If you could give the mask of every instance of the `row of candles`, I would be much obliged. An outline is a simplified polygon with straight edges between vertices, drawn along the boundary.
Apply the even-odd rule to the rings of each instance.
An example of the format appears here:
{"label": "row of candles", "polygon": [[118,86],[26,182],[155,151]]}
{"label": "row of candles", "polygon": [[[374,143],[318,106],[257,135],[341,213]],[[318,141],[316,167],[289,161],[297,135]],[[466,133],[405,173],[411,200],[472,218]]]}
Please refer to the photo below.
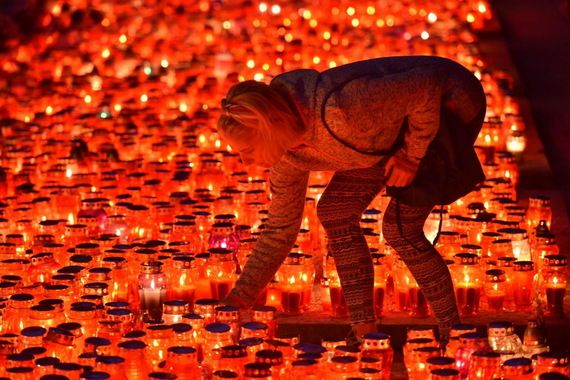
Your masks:
{"label": "row of candles", "polygon": [[[121,234],[104,234],[90,235],[90,224],[62,224],[60,220],[45,220],[39,223],[37,229],[29,228],[6,234],[6,241],[0,243],[1,260],[0,266],[7,275],[1,278],[4,282],[3,295],[10,296],[23,289],[41,293],[41,289],[60,283],[75,297],[97,291],[109,301],[147,302],[137,297],[136,289],[162,289],[160,300],[181,298],[192,304],[194,298],[225,298],[255,243],[255,234],[248,225],[236,225],[234,214],[219,214],[211,225],[207,221],[207,212],[199,211],[194,214],[176,216],[170,228],[161,233],[164,240],[133,240],[129,244],[121,243]],[[562,317],[567,275],[567,257],[557,253],[555,243],[544,249],[544,240],[552,240],[552,236],[538,227],[532,243],[516,240],[528,244],[520,251],[527,255],[537,257],[537,261],[521,260],[513,252],[514,242],[502,236],[524,233],[524,229],[506,228],[482,232],[480,245],[464,242],[465,238],[456,230],[444,231],[436,247],[448,261],[455,287],[458,304],[463,315],[475,315],[482,304],[490,311],[531,311],[534,302],[543,302],[549,315]],[[291,253],[276,275],[276,282],[270,284],[257,302],[275,306],[289,314],[298,314],[310,303],[317,278],[322,308],[338,316],[347,316],[339,278],[332,260],[327,257],[324,263],[309,230],[301,230],[298,243],[299,253]],[[427,302],[406,267],[372,229],[364,226],[371,247],[375,271],[375,307],[379,317],[386,311],[409,312],[418,318],[429,314]],[[88,206],[78,213],[78,219],[94,220],[91,225],[97,232],[101,223],[115,216],[125,217],[116,214],[108,217],[101,203],[93,209],[93,202],[85,202]],[[380,225],[378,210],[369,210],[362,226]],[[206,219],[197,226],[197,219],[202,216]],[[9,228],[9,219],[3,219],[3,224]],[[317,222],[308,216],[307,223]],[[142,227],[138,223],[134,228],[140,231]],[[547,231],[546,223],[541,226]]]}
{"label": "row of candles", "polygon": [[[267,172],[257,167],[245,172],[236,154],[221,141],[214,128],[219,100],[231,84],[244,79],[269,80],[272,74],[297,68],[327,68],[380,55],[434,54],[451,57],[473,70],[484,86],[488,101],[487,119],[476,145],[488,179],[479,190],[440,211],[435,209],[426,225],[426,235],[433,240],[440,219],[444,227],[436,247],[450,266],[462,315],[475,315],[480,308],[490,311],[533,310],[538,304],[550,315],[561,316],[567,278],[565,256],[560,255],[552,233],[552,214],[548,199],[534,196],[524,208],[517,200],[518,169],[516,160],[525,148],[525,128],[516,101],[507,91],[511,79],[504,73],[488,69],[473,47],[474,36],[464,22],[477,29],[491,15],[486,1],[449,1],[440,4],[387,2],[322,1],[300,7],[294,3],[256,1],[237,7],[214,1],[190,2],[90,2],[49,0],[42,32],[0,57],[2,70],[10,75],[0,79],[11,90],[0,102],[8,117],[0,121],[0,366],[9,378],[28,379],[59,375],[69,378],[200,378],[293,378],[302,375],[312,378],[389,378],[392,356],[387,335],[369,335],[360,351],[336,347],[338,342],[299,346],[294,339],[275,339],[275,312],[296,315],[311,309],[345,318],[347,311],[334,263],[326,254],[326,238],[318,221],[315,207],[331,173],[312,172],[303,223],[294,251],[258,299],[249,324],[241,324],[237,309],[216,306],[232,286],[262,230],[270,195],[266,184]],[[375,307],[378,317],[391,313],[406,313],[419,318],[429,316],[429,306],[411,275],[381,237],[381,219],[389,198],[380,195],[363,215],[362,226],[373,255],[375,272]],[[512,378],[517,363],[503,363],[510,356],[473,356],[473,366],[464,363],[475,346],[489,353],[482,336],[457,338],[468,330],[457,329],[449,351],[439,352],[430,333],[410,333],[405,360],[411,377],[431,374],[432,378],[465,376],[469,369],[493,367],[493,376],[469,374],[473,378],[491,378],[500,373]],[[99,9],[104,16],[95,25],[76,25],[72,12]],[[528,361],[521,366],[526,377],[556,369],[546,353],[530,375]],[[427,357],[447,354],[443,368],[428,363]]]}
{"label": "row of candles", "polygon": [[[389,380],[394,353],[389,335],[382,333],[366,333],[360,346],[348,346],[343,340],[323,339],[320,344],[300,342],[297,336],[285,336],[276,330],[276,308],[265,306],[254,307],[249,322],[241,322],[239,308],[219,305],[216,300],[198,300],[191,313],[188,304],[182,301],[171,301],[164,305],[164,318],[161,323],[143,322],[136,318],[126,302],[111,302],[103,305],[88,301],[76,302],[69,311],[56,311],[46,303],[42,311],[47,317],[35,324],[24,328],[18,333],[5,333],[0,336],[0,374],[13,379],[148,379],[207,379],[240,378],[290,379],[302,375],[314,380],[320,377],[344,379],[353,378]],[[514,332],[513,323],[500,321],[489,323],[487,333],[477,332],[474,325],[462,324],[453,326],[448,343],[444,347],[436,340],[434,330],[428,327],[409,327],[403,351],[405,364],[410,379],[419,379],[427,376],[431,379],[474,379],[489,380],[500,377],[519,379],[539,379],[545,373],[557,373],[561,380],[570,373],[567,353],[550,352],[534,320],[530,321],[522,341]],[[26,301],[23,296],[12,299],[14,303]]]}

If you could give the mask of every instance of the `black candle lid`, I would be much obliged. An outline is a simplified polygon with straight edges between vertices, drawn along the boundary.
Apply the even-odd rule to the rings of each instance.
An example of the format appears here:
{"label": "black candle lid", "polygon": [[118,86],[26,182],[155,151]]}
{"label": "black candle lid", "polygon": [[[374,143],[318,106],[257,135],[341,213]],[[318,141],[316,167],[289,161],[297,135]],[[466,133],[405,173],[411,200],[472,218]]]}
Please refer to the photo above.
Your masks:
{"label": "black candle lid", "polygon": [[218,370],[213,373],[214,377],[214,378],[227,379],[238,378],[239,376],[238,374],[233,371],[227,370]]}
{"label": "black candle lid", "polygon": [[197,352],[195,348],[188,346],[172,346],[167,349],[167,351],[175,354],[184,355],[188,355],[193,354]]}
{"label": "black candle lid", "polygon": [[147,345],[143,341],[137,340],[127,340],[129,341],[122,342],[118,344],[118,347],[131,350],[132,349],[145,349]]}
{"label": "black candle lid", "polygon": [[326,348],[321,345],[307,342],[303,342],[296,344],[292,347],[295,349],[301,351],[305,353],[314,353],[321,354],[327,352]]}
{"label": "black candle lid", "polygon": [[21,330],[20,334],[23,336],[30,337],[39,337],[44,335],[47,333],[47,329],[44,328],[40,326],[31,326],[25,328]]}
{"label": "black candle lid", "polygon": [[459,371],[455,369],[447,368],[443,368],[445,369],[436,369],[431,371],[431,374],[440,377],[451,377],[455,378],[459,376]]}
{"label": "black candle lid", "polygon": [[178,377],[174,374],[165,372],[152,372],[148,374],[150,380],[151,379],[175,379]]}
{"label": "black candle lid", "polygon": [[95,362],[100,363],[111,365],[124,363],[125,359],[124,358],[119,356],[105,355],[98,355]]}
{"label": "black candle lid", "polygon": [[93,371],[89,372],[85,372],[81,374],[81,379],[88,380],[104,380],[109,379],[112,377],[107,372],[99,371]]}

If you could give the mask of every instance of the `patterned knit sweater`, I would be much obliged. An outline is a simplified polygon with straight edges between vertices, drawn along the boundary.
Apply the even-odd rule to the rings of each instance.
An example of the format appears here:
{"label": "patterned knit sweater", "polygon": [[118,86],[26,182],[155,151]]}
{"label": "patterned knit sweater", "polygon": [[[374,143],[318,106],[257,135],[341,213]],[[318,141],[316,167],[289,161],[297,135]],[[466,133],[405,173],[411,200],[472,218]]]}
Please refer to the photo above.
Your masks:
{"label": "patterned knit sweater", "polygon": [[404,136],[403,154],[411,161],[419,161],[424,155],[429,144],[437,133],[442,105],[466,122],[473,119],[485,104],[485,97],[480,84],[476,77],[464,67],[450,60],[438,57],[412,56],[382,58],[357,62],[320,72],[307,69],[296,70],[279,75],[272,80],[271,86],[288,94],[299,112],[307,128],[302,147],[287,151],[271,169],[269,178],[272,197],[266,226],[239,278],[224,303],[242,307],[250,307],[264,287],[272,278],[294,245],[302,220],[308,177],[311,170],[338,171],[369,167],[380,161],[382,157],[363,154],[349,148],[333,137],[322,124],[321,111],[328,126],[338,138],[363,151],[377,151],[389,149],[398,137],[406,116],[409,127]]}

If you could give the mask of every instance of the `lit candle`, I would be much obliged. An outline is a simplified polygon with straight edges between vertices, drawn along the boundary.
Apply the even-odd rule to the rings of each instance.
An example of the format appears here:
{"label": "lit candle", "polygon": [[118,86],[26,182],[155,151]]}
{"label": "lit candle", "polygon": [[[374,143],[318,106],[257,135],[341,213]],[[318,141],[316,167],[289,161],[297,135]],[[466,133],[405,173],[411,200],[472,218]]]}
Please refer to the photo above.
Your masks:
{"label": "lit candle", "polygon": [[182,300],[188,303],[190,309],[192,309],[195,297],[196,289],[195,281],[194,277],[196,273],[192,267],[192,263],[195,258],[185,255],[181,255],[173,258],[175,273],[172,273],[171,277],[172,279],[171,286],[167,295],[170,300]]}
{"label": "lit candle", "polygon": [[563,302],[566,290],[567,281],[559,275],[554,275],[549,278],[545,286],[546,290],[547,310],[547,314],[554,316],[563,316],[564,314]]}
{"label": "lit candle", "polygon": [[505,271],[498,269],[491,269],[486,272],[485,294],[487,302],[488,310],[493,311],[501,311],[503,310],[506,293],[506,286],[505,282],[506,280]]}
{"label": "lit candle", "polygon": [[325,267],[326,276],[328,280],[330,300],[331,304],[331,309],[333,316],[343,317],[348,315],[348,311],[344,295],[334,261],[331,256],[327,256]]}
{"label": "lit candle", "polygon": [[410,313],[413,317],[420,318],[424,318],[428,316],[429,312],[428,304],[427,300],[418,285],[414,282],[414,286],[409,286],[409,297]]}
{"label": "lit candle", "polygon": [[513,297],[515,306],[520,310],[528,310],[532,306],[534,283],[534,265],[532,261],[517,261],[514,263],[513,282]]}
{"label": "lit candle", "polygon": [[139,288],[140,306],[143,317],[149,320],[160,320],[162,315],[162,307],[166,293],[166,277],[164,273],[162,273],[162,262],[146,262],[141,265],[141,272],[139,276]]}
{"label": "lit candle", "polygon": [[302,300],[302,290],[300,286],[297,281],[296,276],[290,276],[286,281],[284,288],[281,293],[281,303],[284,313],[293,315],[300,314],[301,310]]}
{"label": "lit candle", "polygon": [[465,275],[464,280],[456,287],[456,291],[457,303],[463,315],[472,315],[476,313],[478,309],[480,300],[480,288],[476,287],[474,283],[470,279],[468,275]]}
{"label": "lit candle", "polygon": [[222,248],[214,248],[209,250],[210,253],[209,264],[205,271],[210,281],[210,289],[212,298],[220,300],[226,297],[229,293],[235,281],[236,276],[235,271],[236,267],[235,262],[233,259],[233,251]]}
{"label": "lit candle", "polygon": [[476,254],[468,253],[461,253],[454,256],[457,266],[453,271],[453,276],[458,307],[462,315],[473,315],[478,312],[480,301],[482,284],[480,271],[478,266],[479,258]]}
{"label": "lit candle", "polygon": [[285,313],[293,315],[300,314],[304,307],[306,301],[310,295],[311,285],[314,278],[314,272],[310,273],[310,267],[305,263],[311,261],[305,259],[311,256],[297,253],[290,253],[277,273],[277,278],[281,292],[281,305]]}

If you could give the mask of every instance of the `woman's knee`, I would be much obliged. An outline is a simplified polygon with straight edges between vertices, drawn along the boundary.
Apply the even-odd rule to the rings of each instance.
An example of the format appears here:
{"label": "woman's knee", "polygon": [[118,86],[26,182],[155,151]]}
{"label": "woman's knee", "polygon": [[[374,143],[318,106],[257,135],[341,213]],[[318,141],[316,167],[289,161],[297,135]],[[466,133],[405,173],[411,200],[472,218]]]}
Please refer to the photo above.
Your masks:
{"label": "woman's knee", "polygon": [[382,223],[382,234],[384,239],[390,246],[395,247],[408,244],[408,241],[412,240],[416,241],[425,239],[423,227],[426,218],[425,215],[425,211],[418,209],[417,216],[410,218],[409,209],[402,208],[406,216],[399,218],[394,208],[394,205],[390,204],[384,216]]}
{"label": "woman's knee", "polygon": [[385,216],[382,223],[382,235],[386,243],[392,247],[395,247],[401,244],[402,238],[399,231],[396,221],[389,218]]}

